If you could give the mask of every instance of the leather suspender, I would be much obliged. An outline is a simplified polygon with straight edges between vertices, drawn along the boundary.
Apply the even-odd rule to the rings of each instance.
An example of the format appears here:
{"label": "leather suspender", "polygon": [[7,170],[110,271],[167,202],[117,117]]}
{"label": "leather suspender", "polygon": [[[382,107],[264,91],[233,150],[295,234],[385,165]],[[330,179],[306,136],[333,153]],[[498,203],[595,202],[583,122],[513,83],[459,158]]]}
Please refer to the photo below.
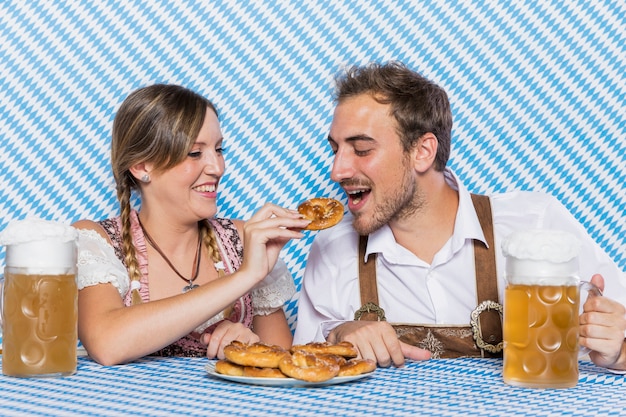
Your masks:
{"label": "leather suspender", "polygon": [[502,341],[502,323],[500,313],[488,302],[497,303],[498,297],[497,276],[495,254],[495,244],[491,209],[489,197],[483,195],[471,194],[472,199],[479,221],[487,242],[488,246],[478,240],[473,241],[475,261],[475,268],[478,308],[484,307],[482,311],[478,311],[479,319],[479,328],[482,334],[482,341],[492,345],[499,345]]}
{"label": "leather suspender", "polygon": [[384,310],[379,307],[376,272],[376,262],[377,254],[372,254],[364,263],[368,237],[366,236],[360,236],[359,241],[359,257],[358,261],[359,267],[359,279],[361,302],[362,307],[355,314],[355,320],[376,321],[385,321]]}
{"label": "leather suspender", "polygon": [[[473,311],[470,323],[474,330],[474,338],[479,349],[485,349],[491,352],[500,352],[502,345],[501,305],[497,304],[498,295],[493,226],[490,202],[487,196],[472,194],[472,200],[488,245],[488,247],[478,240],[474,240],[475,267],[477,295],[477,309]],[[361,301],[362,306],[355,314],[355,320],[385,320],[384,311],[378,304],[378,296],[376,276],[376,253],[369,257],[364,263],[368,236],[360,236],[359,243],[359,274]]]}

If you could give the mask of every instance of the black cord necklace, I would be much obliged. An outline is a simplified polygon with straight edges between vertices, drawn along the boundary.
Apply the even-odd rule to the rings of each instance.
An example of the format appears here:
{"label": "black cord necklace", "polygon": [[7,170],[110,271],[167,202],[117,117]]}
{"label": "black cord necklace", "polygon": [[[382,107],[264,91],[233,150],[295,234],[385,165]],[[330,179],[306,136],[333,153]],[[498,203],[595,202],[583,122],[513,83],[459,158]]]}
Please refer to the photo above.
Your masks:
{"label": "black cord necklace", "polygon": [[182,279],[189,284],[183,287],[182,292],[185,293],[198,287],[199,285],[193,283],[197,278],[199,274],[199,270],[201,258],[201,248],[202,238],[199,232],[198,243],[194,260],[192,272],[192,278],[190,279],[185,278],[173,265],[171,262],[152,238],[144,227],[140,220],[138,221],[147,241],[159,254],[166,262],[173,271]]}

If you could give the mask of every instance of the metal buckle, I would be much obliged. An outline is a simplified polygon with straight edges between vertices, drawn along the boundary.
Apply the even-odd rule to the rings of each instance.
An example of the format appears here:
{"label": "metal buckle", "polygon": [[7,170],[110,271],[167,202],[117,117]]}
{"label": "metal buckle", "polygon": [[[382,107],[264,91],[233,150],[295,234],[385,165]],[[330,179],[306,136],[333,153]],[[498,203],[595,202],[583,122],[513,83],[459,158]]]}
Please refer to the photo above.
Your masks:
{"label": "metal buckle", "polygon": [[368,302],[365,304],[355,312],[354,317],[355,320],[359,320],[363,314],[370,313],[376,313],[378,321],[386,321],[385,313],[383,309],[377,305],[371,302]]}
{"label": "metal buckle", "polygon": [[473,331],[473,337],[478,348],[493,353],[501,352],[503,348],[503,340],[496,345],[491,344],[486,342],[482,339],[482,335],[479,317],[482,312],[489,310],[497,310],[502,318],[503,314],[503,309],[501,304],[490,300],[485,300],[472,311],[471,316],[470,324]]}

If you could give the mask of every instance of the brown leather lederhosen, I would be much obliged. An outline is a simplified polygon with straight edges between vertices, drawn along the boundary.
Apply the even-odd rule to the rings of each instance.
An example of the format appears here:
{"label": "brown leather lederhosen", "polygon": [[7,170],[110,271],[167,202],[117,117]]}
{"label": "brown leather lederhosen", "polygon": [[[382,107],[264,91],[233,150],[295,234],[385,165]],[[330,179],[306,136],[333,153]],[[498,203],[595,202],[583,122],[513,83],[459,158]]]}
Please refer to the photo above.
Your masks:
{"label": "brown leather lederhosen", "polygon": [[[493,228],[490,202],[487,196],[472,194],[472,200],[488,245],[478,240],[474,240],[475,267],[477,295],[477,307],[468,318],[468,324],[452,326],[412,324],[392,324],[400,340],[409,344],[430,350],[433,358],[478,357],[501,357],[502,339],[501,305],[497,303],[498,295]],[[378,296],[376,276],[376,253],[364,262],[368,236],[360,236],[359,247],[359,276],[362,307],[355,313],[355,320],[385,320],[384,310],[378,306]]]}

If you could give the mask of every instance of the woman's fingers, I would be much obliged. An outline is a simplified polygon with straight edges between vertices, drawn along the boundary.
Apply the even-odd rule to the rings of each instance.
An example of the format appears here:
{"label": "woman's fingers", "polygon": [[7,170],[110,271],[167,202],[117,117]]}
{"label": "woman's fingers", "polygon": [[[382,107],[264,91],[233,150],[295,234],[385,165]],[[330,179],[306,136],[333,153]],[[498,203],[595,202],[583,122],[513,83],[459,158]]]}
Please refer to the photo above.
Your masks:
{"label": "woman's fingers", "polygon": [[246,327],[241,323],[235,323],[225,320],[217,326],[215,330],[210,334],[203,335],[203,340],[207,345],[207,357],[212,358],[224,359],[223,349],[234,340],[249,344],[258,342],[260,339],[252,330]]}

